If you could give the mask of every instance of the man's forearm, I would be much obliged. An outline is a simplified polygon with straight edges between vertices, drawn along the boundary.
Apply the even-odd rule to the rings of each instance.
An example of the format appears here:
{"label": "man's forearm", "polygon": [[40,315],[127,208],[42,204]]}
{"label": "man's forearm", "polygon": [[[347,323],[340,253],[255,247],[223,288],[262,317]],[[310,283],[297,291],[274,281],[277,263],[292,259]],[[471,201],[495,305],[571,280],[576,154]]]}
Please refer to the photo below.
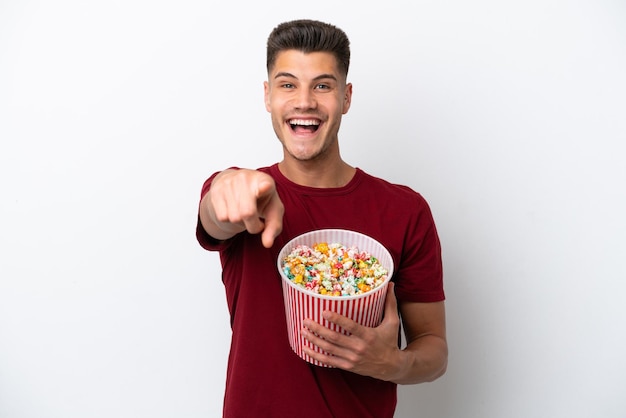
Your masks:
{"label": "man's forearm", "polygon": [[434,381],[445,373],[447,366],[447,361],[448,353],[447,342],[441,337],[433,335],[426,335],[415,340],[407,345],[407,347],[402,351],[400,356],[403,366],[397,376],[391,379],[394,383],[405,385],[421,383]]}

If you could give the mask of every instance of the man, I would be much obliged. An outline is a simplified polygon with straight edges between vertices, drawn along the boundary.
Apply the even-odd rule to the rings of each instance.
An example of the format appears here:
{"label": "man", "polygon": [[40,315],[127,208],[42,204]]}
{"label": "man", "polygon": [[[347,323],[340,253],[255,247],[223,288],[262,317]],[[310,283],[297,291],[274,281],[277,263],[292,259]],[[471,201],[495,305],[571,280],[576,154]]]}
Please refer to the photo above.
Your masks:
{"label": "man", "polygon": [[[338,133],[342,117],[350,108],[353,87],[347,80],[350,55],[348,38],[343,31],[329,24],[307,19],[282,23],[272,31],[267,43],[268,80],[264,84],[265,105],[283,149],[283,160],[273,166],[255,169],[230,168],[212,175],[202,187],[197,234],[200,244],[208,250],[219,251],[223,269],[223,280],[231,318],[232,336],[224,402],[224,417],[320,418],[393,417],[397,402],[396,385],[431,381],[444,374],[447,362],[447,348],[440,244],[429,207],[422,196],[405,186],[390,184],[346,163],[339,154]],[[397,267],[388,290],[383,322],[376,328],[363,327],[337,313],[325,312],[325,318],[348,331],[351,335],[340,334],[307,320],[302,335],[329,354],[307,351],[309,356],[331,367],[314,366],[292,352],[288,341],[280,276],[276,267],[276,257],[282,246],[296,235],[322,227],[350,229],[372,236],[388,248]],[[401,320],[408,344],[403,349],[398,345]]]}

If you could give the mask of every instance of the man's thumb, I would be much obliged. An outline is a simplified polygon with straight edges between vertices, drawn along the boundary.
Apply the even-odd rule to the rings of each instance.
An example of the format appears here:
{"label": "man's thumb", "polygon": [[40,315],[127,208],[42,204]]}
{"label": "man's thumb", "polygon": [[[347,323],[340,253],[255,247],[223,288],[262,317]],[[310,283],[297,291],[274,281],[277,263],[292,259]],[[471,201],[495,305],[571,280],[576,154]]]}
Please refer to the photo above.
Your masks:
{"label": "man's thumb", "polygon": [[274,184],[270,181],[265,179],[260,181],[257,184],[256,196],[257,198],[261,198],[266,196],[272,193],[274,189]]}

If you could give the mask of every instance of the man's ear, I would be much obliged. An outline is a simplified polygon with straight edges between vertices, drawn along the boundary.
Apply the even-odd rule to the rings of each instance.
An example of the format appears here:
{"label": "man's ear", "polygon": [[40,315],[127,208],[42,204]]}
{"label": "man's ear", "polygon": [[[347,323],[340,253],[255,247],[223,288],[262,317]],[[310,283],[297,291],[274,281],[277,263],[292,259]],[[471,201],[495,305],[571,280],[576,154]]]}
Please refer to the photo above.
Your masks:
{"label": "man's ear", "polygon": [[346,114],[350,108],[352,95],[352,83],[347,83],[345,88],[343,106],[342,114]]}
{"label": "man's ear", "polygon": [[265,107],[268,112],[272,111],[271,110],[270,103],[270,97],[269,99],[270,93],[270,89],[269,82],[266,81],[263,83],[264,87],[264,97]]}

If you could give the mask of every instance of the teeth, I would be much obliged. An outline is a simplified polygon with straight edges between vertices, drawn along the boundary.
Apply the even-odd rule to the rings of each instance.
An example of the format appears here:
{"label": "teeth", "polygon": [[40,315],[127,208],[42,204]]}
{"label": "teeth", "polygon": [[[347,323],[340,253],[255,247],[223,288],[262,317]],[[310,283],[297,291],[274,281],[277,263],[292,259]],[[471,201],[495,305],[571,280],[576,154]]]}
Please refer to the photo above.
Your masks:
{"label": "teeth", "polygon": [[319,125],[319,121],[315,120],[311,120],[307,119],[307,120],[296,119],[292,119],[289,123],[293,125],[299,125],[306,126]]}

